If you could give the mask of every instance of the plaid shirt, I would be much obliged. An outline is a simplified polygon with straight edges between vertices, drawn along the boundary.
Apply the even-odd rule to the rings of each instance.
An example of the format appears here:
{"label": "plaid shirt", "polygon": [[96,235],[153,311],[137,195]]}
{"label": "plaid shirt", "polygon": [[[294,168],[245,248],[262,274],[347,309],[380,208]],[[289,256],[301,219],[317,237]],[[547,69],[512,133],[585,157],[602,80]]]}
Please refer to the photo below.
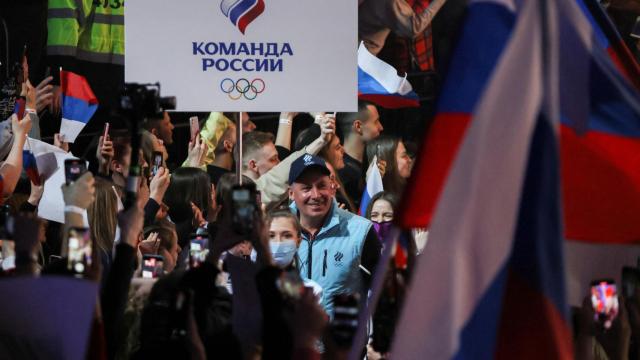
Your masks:
{"label": "plaid shirt", "polygon": [[[435,70],[431,25],[428,25],[422,33],[412,39],[402,38],[392,33],[387,37],[383,48],[379,53],[378,57],[394,66],[397,70],[399,74],[407,73],[412,70],[412,63],[415,63],[421,71],[431,71]],[[429,5],[432,0],[405,0],[413,9],[416,14],[422,13]]]}
{"label": "plaid shirt", "polygon": [[[409,39],[410,44],[409,48],[413,59],[421,70],[424,71],[434,70],[435,68],[434,63],[432,31],[431,24],[429,24],[422,33],[413,39]],[[414,10],[416,14],[422,13],[430,4],[431,0],[407,0]]]}

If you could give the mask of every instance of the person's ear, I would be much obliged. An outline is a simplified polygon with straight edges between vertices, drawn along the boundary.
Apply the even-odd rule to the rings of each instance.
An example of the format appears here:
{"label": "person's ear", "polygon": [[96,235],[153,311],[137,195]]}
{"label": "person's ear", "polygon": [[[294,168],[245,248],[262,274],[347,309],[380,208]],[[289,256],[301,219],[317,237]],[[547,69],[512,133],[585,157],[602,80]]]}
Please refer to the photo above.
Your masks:
{"label": "person's ear", "polygon": [[156,137],[158,137],[158,132],[156,128],[154,128],[156,127],[152,128],[150,132]]}
{"label": "person's ear", "polygon": [[354,132],[358,134],[358,135],[362,135],[362,125],[363,125],[361,120],[355,120],[353,123],[353,128]]}
{"label": "person's ear", "polygon": [[233,144],[228,140],[224,140],[223,142],[223,146],[225,150],[226,151],[230,153],[234,152],[233,151]]}
{"label": "person's ear", "polygon": [[119,162],[115,160],[111,160],[110,165],[110,170],[114,172],[122,172],[122,166]]}
{"label": "person's ear", "polygon": [[293,190],[291,186],[289,186],[288,194],[289,198],[290,201],[294,201]]}
{"label": "person's ear", "polygon": [[247,163],[247,168],[252,171],[256,171],[257,173],[257,164],[255,160],[254,159],[250,159]]}

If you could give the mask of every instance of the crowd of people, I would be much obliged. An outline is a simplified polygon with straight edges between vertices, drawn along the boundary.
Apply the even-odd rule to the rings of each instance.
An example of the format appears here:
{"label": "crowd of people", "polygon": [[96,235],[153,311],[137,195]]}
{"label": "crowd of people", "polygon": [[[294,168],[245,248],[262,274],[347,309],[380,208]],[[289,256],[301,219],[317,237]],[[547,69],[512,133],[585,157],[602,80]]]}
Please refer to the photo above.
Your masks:
{"label": "crowd of people", "polygon": [[[412,162],[401,140],[383,133],[376,106],[361,100],[358,113],[315,114],[315,123],[293,138],[291,123],[302,114],[282,113],[277,135],[257,130],[246,113],[240,126],[223,113],[213,113],[203,122],[201,131],[190,141],[183,165],[170,170],[166,146],[173,143],[173,126],[167,111],[145,121],[138,156],[132,156],[131,134],[114,131],[100,135],[90,170],[62,186],[65,224],[56,224],[37,217],[46,180],[36,184],[21,174],[24,142],[39,118],[34,106],[42,95],[27,82],[26,113],[21,120],[16,113],[9,118],[12,144],[0,170],[5,220],[10,218],[15,226],[3,225],[2,276],[65,274],[80,276],[100,283],[100,300],[91,337],[90,357],[105,348],[107,357],[127,358],[171,354],[201,358],[225,353],[224,358],[261,356],[265,358],[314,358],[323,353],[332,358],[346,356],[357,328],[357,318],[344,320],[343,296],[356,314],[363,309],[385,242],[390,242],[390,226],[403,183],[410,175]],[[414,256],[424,247],[426,231],[405,234],[407,261],[393,261],[385,302],[369,329],[369,352],[387,353],[395,319],[401,304],[402,294]],[[376,194],[361,217],[357,213],[364,187],[364,166],[375,153],[386,191]],[[134,203],[125,209],[127,182],[132,165],[136,160],[143,169]],[[88,254],[76,256],[72,245],[81,229],[85,229],[91,245]],[[237,125],[242,127],[242,189],[233,168],[237,160]],[[246,329],[233,328],[235,315],[245,311],[253,315]],[[162,270],[145,277],[146,261],[152,257],[161,263]],[[65,152],[70,147],[56,136],[55,145]],[[70,265],[89,255],[80,271]],[[189,299],[185,309],[176,307],[180,297]],[[239,190],[247,190],[251,197],[237,200]],[[38,232],[25,234],[18,223]],[[23,236],[37,235],[33,241],[25,241]],[[153,157],[162,156],[159,165]]]}
{"label": "crowd of people", "polygon": [[[0,105],[0,227],[0,278],[60,275],[96,282],[99,288],[86,359],[180,358],[346,359],[359,332],[367,339],[357,350],[369,359],[389,358],[394,332],[415,262],[427,245],[428,229],[398,230],[392,225],[414,162],[419,133],[404,136],[380,116],[390,112],[361,99],[356,112],[334,113],[283,113],[259,122],[256,114],[213,112],[200,117],[197,134],[190,134],[171,119],[181,115],[164,110],[140,119],[141,132],[132,134],[123,118],[114,115],[123,79],[123,43],[109,49],[93,48],[95,55],[110,51],[109,61],[93,66],[105,56],[83,56],[88,50],[66,53],[61,22],[78,20],[59,10],[71,5],[49,0],[49,14],[45,1],[24,1],[25,10],[41,21],[27,28],[12,17],[1,17],[15,31],[3,64],[16,74],[2,77]],[[430,96],[445,68],[455,33],[451,24],[459,24],[466,0],[395,1],[360,0],[359,35],[371,52],[400,69],[429,75],[415,89]],[[636,339],[640,334],[640,293],[620,303],[618,314],[605,332],[588,302],[575,312],[576,358],[626,358],[639,355]],[[78,153],[88,166],[61,185],[63,224],[38,216],[48,179],[28,177],[22,154],[27,138],[46,140],[66,154]],[[62,65],[89,78],[101,107],[74,145],[57,134],[61,102],[58,74],[43,70]],[[373,161],[382,178],[383,191],[365,197],[367,170]],[[0,342],[0,358],[32,358],[31,349]],[[382,289],[365,324],[359,318],[371,298],[376,273],[381,273]],[[93,28],[97,33],[111,27],[110,37],[124,32],[115,13],[100,13],[104,18],[115,17]],[[634,1],[612,1],[617,9],[636,11]],[[422,123],[434,111],[430,108],[419,111]],[[391,254],[388,262],[381,262],[385,250]],[[452,21],[438,23],[436,14]],[[13,112],[22,99],[24,110]]]}

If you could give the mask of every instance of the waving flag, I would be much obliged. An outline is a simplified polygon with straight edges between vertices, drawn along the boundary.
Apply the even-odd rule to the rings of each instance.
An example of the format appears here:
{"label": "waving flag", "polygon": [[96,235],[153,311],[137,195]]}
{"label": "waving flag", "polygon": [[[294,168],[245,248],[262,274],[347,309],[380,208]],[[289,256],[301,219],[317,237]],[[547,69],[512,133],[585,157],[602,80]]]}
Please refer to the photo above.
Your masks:
{"label": "waving flag", "polygon": [[65,141],[73,143],[79,134],[97,110],[98,102],[86,79],[84,77],[72,72],[60,70],[60,76],[61,88],[63,96],[62,113],[62,118],[60,132]]}
{"label": "waving flag", "polygon": [[40,175],[38,171],[35,157],[29,145],[29,140],[28,138],[24,145],[23,154],[23,167],[30,181],[36,185],[41,185]]}
{"label": "waving flag", "polygon": [[64,151],[57,147],[36,139],[27,138],[23,150],[23,167],[29,178],[35,185],[41,185],[41,180],[47,180],[58,168],[56,160],[55,153],[64,153]]}
{"label": "waving flag", "polygon": [[382,177],[379,169],[377,165],[377,156],[374,156],[373,160],[372,160],[366,173],[367,174],[366,181],[366,185],[361,199],[359,213],[361,216],[365,216],[366,211],[369,203],[374,195],[384,190],[383,187]]}
{"label": "waving flag", "polygon": [[367,50],[363,43],[361,43],[358,52],[358,98],[369,101],[386,108],[419,107],[419,98],[412,89],[411,85],[406,79],[406,77],[399,77],[395,68],[374,56]]}
{"label": "waving flag", "polygon": [[265,5],[263,0],[223,0],[220,5],[221,10],[226,17],[237,27],[242,34],[244,34],[246,27],[258,17],[264,11]]}
{"label": "waving flag", "polygon": [[[592,242],[625,243],[637,242],[640,238],[640,223],[635,218],[640,211],[640,155],[640,118],[639,95],[613,63],[593,26],[585,16],[585,11],[576,0],[563,0],[562,4],[572,7],[570,24],[573,28],[561,31],[563,46],[560,58],[561,154],[562,193],[564,206],[565,238]],[[427,226],[431,223],[440,194],[453,162],[470,123],[474,121],[477,103],[513,30],[516,7],[512,1],[475,1],[470,4],[467,21],[446,80],[435,120],[417,159],[406,190],[413,196],[404,198],[400,210],[400,218],[404,226],[411,227]]]}
{"label": "waving flag", "polygon": [[[561,221],[559,205],[557,117],[551,109],[549,92],[544,81],[542,19],[538,1],[525,1],[512,34],[474,110],[474,116],[453,166],[432,225],[427,248],[418,260],[414,279],[420,279],[411,285],[394,339],[391,353],[399,359],[572,359],[572,338],[565,300]],[[494,1],[485,13],[487,25],[505,11]],[[416,341],[415,334],[430,334]],[[498,12],[490,17],[490,8]],[[487,31],[487,27],[478,27],[478,31]]]}

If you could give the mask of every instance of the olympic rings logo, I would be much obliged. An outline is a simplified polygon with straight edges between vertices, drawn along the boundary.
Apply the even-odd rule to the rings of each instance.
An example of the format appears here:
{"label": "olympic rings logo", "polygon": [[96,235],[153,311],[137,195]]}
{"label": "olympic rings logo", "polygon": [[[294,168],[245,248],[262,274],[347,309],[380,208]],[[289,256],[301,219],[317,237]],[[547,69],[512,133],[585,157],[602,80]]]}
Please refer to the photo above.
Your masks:
{"label": "olympic rings logo", "polygon": [[244,78],[241,78],[236,81],[229,78],[225,78],[220,83],[220,90],[225,93],[233,100],[238,100],[243,97],[247,100],[254,100],[260,93],[264,92],[266,86],[264,80],[256,78],[251,81]]}

